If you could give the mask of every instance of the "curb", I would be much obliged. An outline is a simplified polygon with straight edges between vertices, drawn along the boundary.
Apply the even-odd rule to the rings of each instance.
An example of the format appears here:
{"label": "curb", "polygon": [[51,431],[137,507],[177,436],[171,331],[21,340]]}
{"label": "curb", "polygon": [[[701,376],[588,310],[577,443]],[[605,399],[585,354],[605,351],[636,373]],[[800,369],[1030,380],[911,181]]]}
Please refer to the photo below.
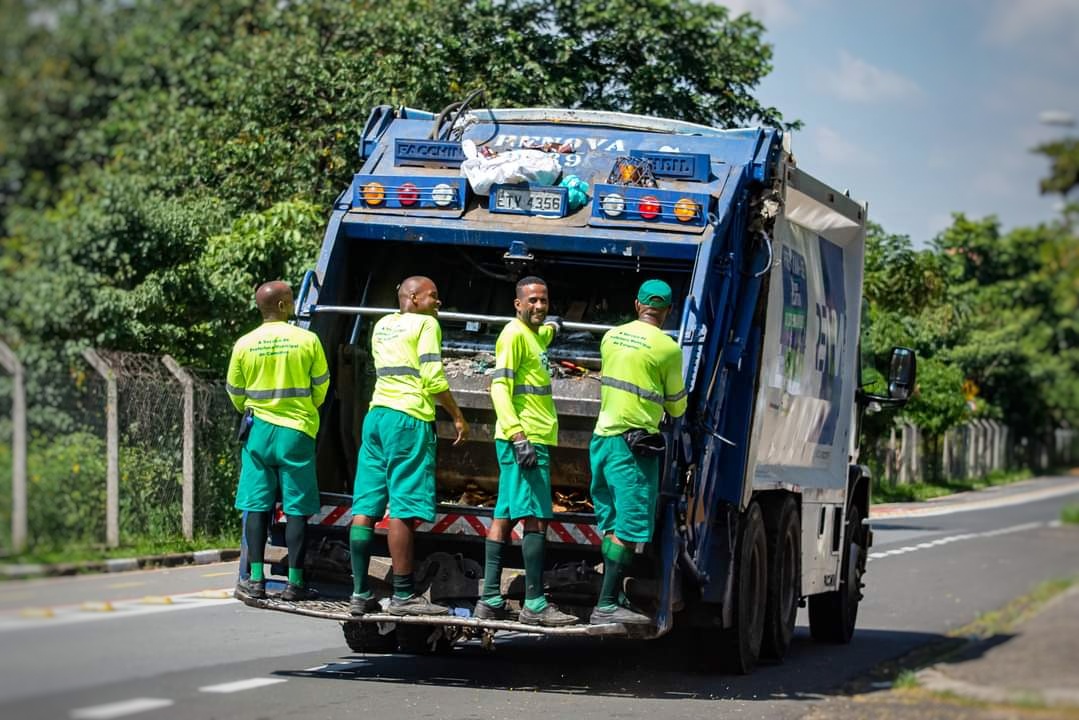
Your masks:
{"label": "curb", "polygon": [[[918,503],[886,503],[870,507],[870,519],[898,519],[914,517],[926,517],[989,509],[1050,499],[1079,491],[1079,483],[1071,482],[1060,486],[1032,489],[990,498],[972,497],[957,501],[955,495]],[[970,496],[983,491],[971,491]]]}
{"label": "curb", "polygon": [[918,672],[916,676],[922,687],[932,692],[947,693],[971,700],[993,704],[1031,705],[1043,704],[1050,707],[1079,707],[1079,690],[1059,688],[1053,688],[1037,690],[986,686],[953,679],[934,666]]}
{"label": "curb", "polygon": [[170,567],[207,564],[237,560],[240,555],[240,549],[236,548],[213,549],[129,558],[117,558],[98,561],[89,561],[72,563],[0,565],[0,576],[7,579],[26,579],[42,577],[55,577],[70,576],[83,573],[115,573],[162,567]]}

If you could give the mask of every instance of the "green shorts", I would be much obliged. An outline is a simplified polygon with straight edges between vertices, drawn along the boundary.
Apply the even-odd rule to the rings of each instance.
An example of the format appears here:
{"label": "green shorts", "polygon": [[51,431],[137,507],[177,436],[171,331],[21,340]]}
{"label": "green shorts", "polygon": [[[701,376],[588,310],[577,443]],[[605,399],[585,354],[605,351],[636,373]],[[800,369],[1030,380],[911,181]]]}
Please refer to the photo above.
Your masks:
{"label": "green shorts", "polygon": [[599,528],[603,534],[612,533],[621,540],[628,542],[650,542],[653,533],[660,467],[659,457],[643,457],[634,455],[621,435],[608,437],[593,435],[590,445],[590,461],[592,477],[590,492],[593,500]]}
{"label": "green shorts", "polygon": [[238,485],[235,507],[241,511],[264,512],[273,510],[279,489],[285,515],[310,516],[321,510],[315,463],[315,439],[298,430],[274,425],[255,417],[241,455],[241,471]]}
{"label": "green shorts", "polygon": [[533,443],[538,459],[538,467],[524,470],[516,463],[512,442],[504,440],[495,440],[496,452],[500,470],[498,492],[493,517],[497,519],[518,519],[530,517],[542,519],[549,519],[553,517],[550,478],[549,448],[545,445]]}
{"label": "green shorts", "polygon": [[388,503],[390,517],[401,519],[414,518],[433,523],[436,515],[436,493],[435,466],[437,441],[433,422],[422,421],[407,414],[387,407],[377,406],[369,410],[364,420],[354,490],[352,513],[380,519],[384,516]]}

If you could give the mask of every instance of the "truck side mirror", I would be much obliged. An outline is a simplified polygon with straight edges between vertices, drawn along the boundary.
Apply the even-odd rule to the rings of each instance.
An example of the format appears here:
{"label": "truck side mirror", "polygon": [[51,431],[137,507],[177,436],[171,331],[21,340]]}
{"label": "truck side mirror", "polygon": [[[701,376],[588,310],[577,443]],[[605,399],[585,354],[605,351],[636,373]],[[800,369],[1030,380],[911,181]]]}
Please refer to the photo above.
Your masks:
{"label": "truck side mirror", "polygon": [[891,357],[888,384],[888,391],[891,399],[899,401],[907,401],[914,387],[916,378],[916,357],[913,350],[903,347],[893,347]]}

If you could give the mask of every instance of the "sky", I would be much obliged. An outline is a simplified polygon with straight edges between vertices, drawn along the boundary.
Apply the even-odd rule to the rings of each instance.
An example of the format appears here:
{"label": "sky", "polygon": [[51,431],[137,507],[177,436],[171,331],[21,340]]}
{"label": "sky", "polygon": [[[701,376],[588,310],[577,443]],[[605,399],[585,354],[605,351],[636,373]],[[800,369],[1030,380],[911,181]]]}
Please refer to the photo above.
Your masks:
{"label": "sky", "polygon": [[996,214],[1006,230],[1059,218],[1060,198],[1038,194],[1038,180],[1048,174],[1048,159],[1030,150],[1040,143],[1079,132],[1079,126],[1048,125],[1039,118],[1045,111],[1063,111],[1079,122],[1079,0],[723,0],[733,13],[750,12],[767,27],[766,40],[774,46],[773,69],[755,92],[761,103],[777,107],[787,120],[801,119],[805,126],[792,137],[792,149],[800,168],[869,205],[869,216],[888,232],[909,235],[916,247],[925,247],[960,211],[975,219]]}

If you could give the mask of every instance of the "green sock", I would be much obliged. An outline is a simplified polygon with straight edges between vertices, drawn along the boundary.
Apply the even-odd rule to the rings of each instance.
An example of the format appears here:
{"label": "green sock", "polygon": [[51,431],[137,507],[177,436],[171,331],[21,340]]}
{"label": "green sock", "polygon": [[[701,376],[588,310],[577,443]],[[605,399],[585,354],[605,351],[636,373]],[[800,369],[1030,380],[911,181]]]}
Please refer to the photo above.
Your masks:
{"label": "green sock", "polygon": [[288,572],[288,583],[294,585],[303,587],[304,583],[303,578],[303,572],[302,568],[297,568],[289,567]]}
{"label": "green sock", "polygon": [[525,598],[524,605],[531,611],[537,613],[541,613],[548,607],[548,602],[545,596],[542,595],[537,598]]}
{"label": "green sock", "polygon": [[401,575],[394,573],[393,577],[394,597],[401,599],[405,599],[413,596],[415,592],[413,577],[412,573]]}
{"label": "green sock", "polygon": [[530,533],[526,531],[522,543],[522,550],[525,572],[525,605],[531,610],[538,612],[542,611],[547,605],[543,585],[543,576],[545,537],[543,533],[534,531]]}
{"label": "green sock", "polygon": [[255,582],[264,581],[264,564],[260,562],[258,563],[252,563],[250,566],[250,580]]}
{"label": "green sock", "polygon": [[350,531],[350,550],[353,579],[353,594],[368,598],[371,594],[367,586],[368,582],[368,570],[371,550],[370,545],[373,535],[373,528],[364,526],[352,525]]}
{"label": "green sock", "polygon": [[604,572],[601,590],[596,606],[604,610],[609,610],[617,607],[618,599],[620,593],[622,576],[626,566],[628,566],[633,553],[626,547],[610,541],[603,550],[604,566]]}
{"label": "green sock", "polygon": [[485,603],[493,607],[501,607],[505,604],[501,595],[500,588],[502,565],[502,554],[505,543],[489,540],[485,540],[485,560],[484,581],[481,598]]}

